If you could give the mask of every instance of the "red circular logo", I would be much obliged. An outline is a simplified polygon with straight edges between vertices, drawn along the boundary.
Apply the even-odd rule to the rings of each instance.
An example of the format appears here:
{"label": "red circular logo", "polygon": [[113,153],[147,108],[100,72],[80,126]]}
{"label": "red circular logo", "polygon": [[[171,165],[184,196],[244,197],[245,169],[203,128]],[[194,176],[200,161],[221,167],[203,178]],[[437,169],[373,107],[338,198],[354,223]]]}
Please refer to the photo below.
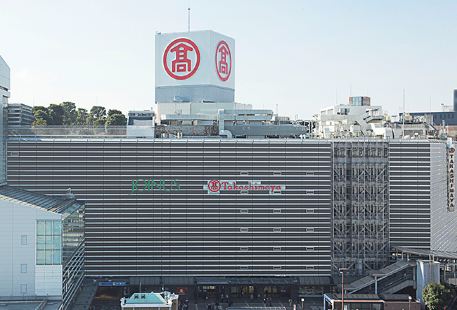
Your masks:
{"label": "red circular logo", "polygon": [[221,187],[220,181],[218,180],[212,180],[208,182],[208,189],[212,192],[219,192]]}
{"label": "red circular logo", "polygon": [[222,40],[218,44],[216,50],[215,59],[216,71],[220,80],[223,81],[227,81],[229,78],[231,73],[232,63],[230,48],[226,42]]}
{"label": "red circular logo", "polygon": [[196,44],[192,40],[185,38],[178,38],[171,42],[166,48],[163,55],[163,64],[164,68],[168,75],[174,79],[180,80],[184,80],[189,78],[194,75],[198,68],[200,63],[200,52]]}

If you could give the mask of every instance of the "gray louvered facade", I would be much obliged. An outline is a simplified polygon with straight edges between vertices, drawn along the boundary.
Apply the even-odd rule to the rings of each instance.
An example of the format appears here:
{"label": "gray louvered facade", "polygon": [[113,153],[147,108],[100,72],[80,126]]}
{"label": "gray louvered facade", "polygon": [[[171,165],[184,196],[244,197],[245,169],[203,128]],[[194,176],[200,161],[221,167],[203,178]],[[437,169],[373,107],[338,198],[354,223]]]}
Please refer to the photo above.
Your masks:
{"label": "gray louvered facade", "polygon": [[[61,194],[68,188],[80,199],[86,202],[86,268],[88,276],[281,276],[285,275],[318,276],[329,276],[331,272],[332,229],[331,225],[332,145],[329,141],[283,140],[187,140],[79,139],[9,139],[9,183],[32,191]],[[255,184],[280,186],[278,193],[267,190],[249,191],[222,191],[216,196],[208,190],[208,180],[233,180],[239,185]]]}
{"label": "gray louvered facade", "polygon": [[423,249],[430,249],[431,241],[431,231],[430,210],[431,202],[430,198],[431,178],[430,164],[431,160],[430,155],[430,143],[410,142],[405,142],[399,141],[390,144],[390,238],[392,247],[401,246],[418,248]]}
{"label": "gray louvered facade", "polygon": [[[448,212],[446,202],[446,144],[441,142],[414,140],[388,140],[210,139],[141,139],[103,138],[65,139],[10,136],[8,144],[8,183],[28,190],[59,195],[69,188],[86,203],[86,267],[88,276],[138,277],[255,276],[331,276],[340,267],[349,267],[354,275],[362,275],[389,264],[391,251],[396,247],[427,249],[453,248],[457,246],[456,212]],[[241,188],[212,192],[211,179]]]}

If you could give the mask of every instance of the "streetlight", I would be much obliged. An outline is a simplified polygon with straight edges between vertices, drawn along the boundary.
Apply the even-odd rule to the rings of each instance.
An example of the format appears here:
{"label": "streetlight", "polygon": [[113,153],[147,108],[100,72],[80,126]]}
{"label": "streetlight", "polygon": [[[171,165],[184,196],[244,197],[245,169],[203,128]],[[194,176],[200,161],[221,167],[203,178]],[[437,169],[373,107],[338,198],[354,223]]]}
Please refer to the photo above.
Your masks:
{"label": "streetlight", "polygon": [[348,270],[348,268],[339,268],[339,270],[342,276],[342,296],[341,294],[342,298],[342,310],[344,310],[344,272]]}
{"label": "streetlight", "polygon": [[408,306],[409,304],[409,310],[411,310],[411,305],[412,297],[410,296],[408,296],[409,301]]}
{"label": "streetlight", "polygon": [[304,299],[302,296],[301,301],[302,310],[304,309]]}

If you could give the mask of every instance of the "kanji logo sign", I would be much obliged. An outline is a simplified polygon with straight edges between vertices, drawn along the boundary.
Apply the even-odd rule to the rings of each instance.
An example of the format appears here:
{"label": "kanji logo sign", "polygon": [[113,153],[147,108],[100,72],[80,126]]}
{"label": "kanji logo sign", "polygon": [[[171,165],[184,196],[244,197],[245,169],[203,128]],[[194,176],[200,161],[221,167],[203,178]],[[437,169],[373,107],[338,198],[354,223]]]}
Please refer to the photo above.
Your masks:
{"label": "kanji logo sign", "polygon": [[177,80],[185,80],[189,78],[194,75],[198,68],[200,64],[200,52],[196,44],[192,40],[185,38],[178,38],[171,42],[166,48],[163,55],[163,65],[165,70],[170,77]]}
{"label": "kanji logo sign", "polygon": [[219,180],[210,180],[208,183],[208,190],[213,193],[219,192],[221,187],[221,184]]}
{"label": "kanji logo sign", "polygon": [[229,46],[226,42],[222,40],[218,44],[216,48],[215,59],[216,71],[218,76],[221,81],[227,81],[229,78],[231,73],[232,63],[232,59],[230,50]]}
{"label": "kanji logo sign", "polygon": [[273,195],[281,195],[284,190],[286,189],[285,185],[279,184],[264,184],[260,181],[247,181],[225,180],[213,179],[208,181],[203,185],[203,189],[207,191],[208,194],[217,195],[224,193],[235,193],[262,192],[267,193]]}

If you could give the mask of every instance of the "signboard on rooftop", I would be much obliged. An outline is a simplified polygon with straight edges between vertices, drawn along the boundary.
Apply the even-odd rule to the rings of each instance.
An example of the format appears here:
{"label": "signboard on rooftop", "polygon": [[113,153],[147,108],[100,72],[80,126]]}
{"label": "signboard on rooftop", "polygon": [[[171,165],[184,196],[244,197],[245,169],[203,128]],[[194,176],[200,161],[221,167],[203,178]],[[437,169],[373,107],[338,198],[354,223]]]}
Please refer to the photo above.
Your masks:
{"label": "signboard on rooftop", "polygon": [[155,38],[155,73],[156,87],[177,86],[204,85],[210,85],[234,89],[235,69],[235,43],[233,39],[213,31],[196,31],[192,32],[161,34],[157,34]]}

